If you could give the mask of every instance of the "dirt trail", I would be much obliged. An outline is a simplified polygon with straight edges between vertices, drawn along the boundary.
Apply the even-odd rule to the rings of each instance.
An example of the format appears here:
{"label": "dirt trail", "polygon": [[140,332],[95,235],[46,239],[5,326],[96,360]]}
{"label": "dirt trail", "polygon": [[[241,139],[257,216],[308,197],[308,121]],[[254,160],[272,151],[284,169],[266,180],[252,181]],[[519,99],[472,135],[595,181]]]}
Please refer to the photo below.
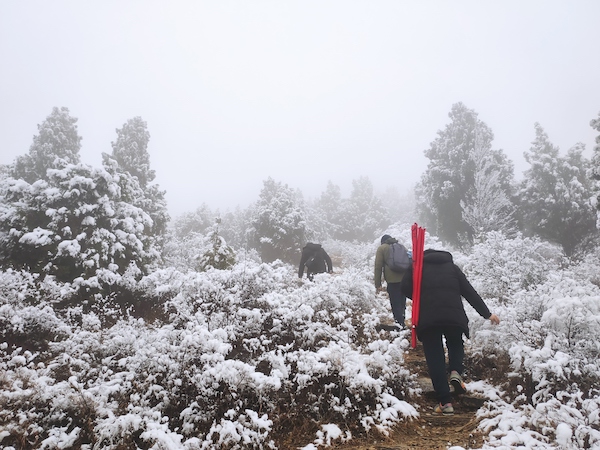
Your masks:
{"label": "dirt trail", "polygon": [[483,443],[483,436],[477,429],[478,422],[475,416],[476,411],[483,405],[485,399],[473,397],[467,394],[453,397],[453,405],[456,413],[452,416],[446,416],[433,414],[433,408],[436,403],[435,395],[428,374],[422,347],[419,343],[416,349],[409,349],[405,355],[406,364],[412,373],[418,374],[418,379],[423,391],[422,397],[406,399],[416,407],[420,414],[418,419],[404,423],[395,428],[389,437],[369,440],[354,440],[350,443],[333,447],[337,449],[350,450],[390,450],[395,449],[444,450],[451,446],[460,446],[466,449],[473,448],[480,448]]}

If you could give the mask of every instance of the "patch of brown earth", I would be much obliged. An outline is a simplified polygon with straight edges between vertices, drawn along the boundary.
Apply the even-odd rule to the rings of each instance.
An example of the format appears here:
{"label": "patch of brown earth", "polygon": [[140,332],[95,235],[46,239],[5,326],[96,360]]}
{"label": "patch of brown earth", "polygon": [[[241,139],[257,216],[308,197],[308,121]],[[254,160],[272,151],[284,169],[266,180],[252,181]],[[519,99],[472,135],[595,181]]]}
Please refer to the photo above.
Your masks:
{"label": "patch of brown earth", "polygon": [[418,376],[418,381],[423,390],[422,396],[405,400],[415,406],[420,414],[419,418],[399,425],[386,437],[377,437],[354,440],[346,444],[340,444],[332,448],[343,450],[392,450],[408,449],[431,450],[444,450],[452,446],[460,446],[466,449],[482,447],[484,437],[477,429],[478,421],[475,416],[477,410],[482,406],[486,399],[465,395],[454,397],[453,402],[455,414],[449,417],[432,413],[436,403],[435,394],[432,389],[423,353],[422,347],[419,343],[416,349],[409,349],[405,355],[406,366]]}

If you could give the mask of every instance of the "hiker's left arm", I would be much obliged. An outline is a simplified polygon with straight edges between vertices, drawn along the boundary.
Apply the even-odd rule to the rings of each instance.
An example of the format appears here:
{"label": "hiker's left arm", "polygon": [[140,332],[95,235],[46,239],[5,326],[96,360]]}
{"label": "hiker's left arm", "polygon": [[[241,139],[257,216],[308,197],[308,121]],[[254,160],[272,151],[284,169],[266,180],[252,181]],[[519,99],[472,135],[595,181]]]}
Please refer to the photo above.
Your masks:
{"label": "hiker's left arm", "polygon": [[478,312],[480,316],[486,319],[491,319],[492,314],[489,310],[487,306],[481,297],[467,279],[464,273],[455,265],[456,270],[459,278],[461,296],[465,298],[474,309]]}
{"label": "hiker's left arm", "polygon": [[333,272],[332,261],[329,255],[324,251],[324,258],[327,265],[327,269],[328,273],[332,273]]}

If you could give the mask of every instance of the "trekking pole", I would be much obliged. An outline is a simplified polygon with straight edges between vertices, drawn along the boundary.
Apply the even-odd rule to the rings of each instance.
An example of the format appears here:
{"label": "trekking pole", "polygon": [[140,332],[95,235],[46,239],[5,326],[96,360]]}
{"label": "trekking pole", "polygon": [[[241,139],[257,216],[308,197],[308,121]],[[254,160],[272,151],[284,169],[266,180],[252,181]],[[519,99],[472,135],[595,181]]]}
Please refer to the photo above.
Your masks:
{"label": "trekking pole", "polygon": [[411,345],[413,349],[416,348],[417,342],[416,328],[419,322],[420,300],[424,247],[425,229],[414,223],[411,228],[413,247],[413,289],[412,306],[411,327]]}

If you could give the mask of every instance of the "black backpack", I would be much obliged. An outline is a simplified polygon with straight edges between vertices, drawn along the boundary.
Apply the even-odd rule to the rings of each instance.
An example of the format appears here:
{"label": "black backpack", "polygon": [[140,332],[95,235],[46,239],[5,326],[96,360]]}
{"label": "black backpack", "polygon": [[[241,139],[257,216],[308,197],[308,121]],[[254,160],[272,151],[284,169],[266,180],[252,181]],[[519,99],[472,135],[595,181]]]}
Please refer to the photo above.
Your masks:
{"label": "black backpack", "polygon": [[325,264],[324,258],[322,254],[322,248],[320,244],[310,243],[306,245],[307,250],[310,250],[312,254],[306,261],[305,265],[309,272],[323,271],[322,270]]}
{"label": "black backpack", "polygon": [[310,272],[314,272],[317,267],[318,264],[317,259],[317,254],[314,254],[308,259],[305,265]]}

